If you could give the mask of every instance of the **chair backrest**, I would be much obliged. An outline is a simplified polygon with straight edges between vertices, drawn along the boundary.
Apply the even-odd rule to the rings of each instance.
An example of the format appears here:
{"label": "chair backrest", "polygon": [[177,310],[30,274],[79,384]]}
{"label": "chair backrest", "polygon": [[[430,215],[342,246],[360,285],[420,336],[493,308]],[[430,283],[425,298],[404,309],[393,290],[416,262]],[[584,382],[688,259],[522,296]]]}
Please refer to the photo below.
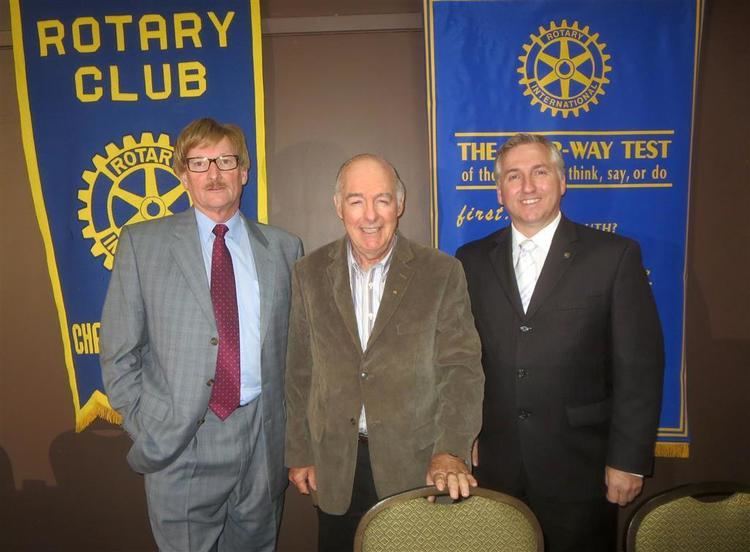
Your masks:
{"label": "chair backrest", "polygon": [[681,486],[652,497],[638,507],[629,524],[626,537],[626,552],[725,552],[750,551],[750,485],[721,482],[712,482]]}
{"label": "chair backrest", "polygon": [[481,488],[471,489],[471,497],[454,502],[445,503],[441,500],[430,503],[425,497],[448,495],[432,487],[424,487],[392,496],[379,502],[361,519],[355,538],[354,552],[498,552],[506,550],[516,552],[543,552],[542,532],[539,523],[529,508],[519,500],[501,493]]}

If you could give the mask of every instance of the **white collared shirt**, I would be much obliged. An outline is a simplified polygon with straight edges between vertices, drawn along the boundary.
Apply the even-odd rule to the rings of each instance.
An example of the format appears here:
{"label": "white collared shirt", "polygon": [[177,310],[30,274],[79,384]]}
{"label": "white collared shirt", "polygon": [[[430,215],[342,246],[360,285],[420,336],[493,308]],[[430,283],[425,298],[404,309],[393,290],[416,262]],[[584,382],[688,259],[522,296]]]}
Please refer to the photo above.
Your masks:
{"label": "white collared shirt", "polygon": [[553,238],[561,219],[561,212],[558,211],[557,217],[546,226],[530,238],[526,236],[517,229],[515,225],[511,224],[512,240],[512,256],[513,266],[516,267],[520,253],[520,243],[525,241],[530,240],[537,246],[531,253],[538,270],[536,276],[535,286],[543,267],[550,249]]}
{"label": "white collared shirt", "polygon": [[[353,304],[362,351],[366,350],[368,341],[377,316],[386,282],[397,237],[394,237],[393,242],[383,259],[373,265],[366,270],[361,267],[355,258],[351,243],[347,240],[347,256]],[[359,422],[359,432],[366,435],[367,429],[365,412],[363,404]]]}

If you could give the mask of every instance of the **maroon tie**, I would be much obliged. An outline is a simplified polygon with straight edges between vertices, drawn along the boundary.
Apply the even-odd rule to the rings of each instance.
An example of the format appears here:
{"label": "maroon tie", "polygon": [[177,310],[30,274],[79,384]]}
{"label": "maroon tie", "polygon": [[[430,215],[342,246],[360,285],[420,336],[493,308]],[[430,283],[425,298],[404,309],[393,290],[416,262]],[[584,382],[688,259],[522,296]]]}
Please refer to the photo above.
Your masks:
{"label": "maroon tie", "polygon": [[239,405],[240,397],[240,350],[238,308],[233,267],[230,253],[226,245],[224,237],[228,230],[227,225],[219,224],[212,230],[216,237],[213,243],[211,277],[211,295],[219,339],[215,380],[209,405],[211,409],[221,420],[225,420]]}

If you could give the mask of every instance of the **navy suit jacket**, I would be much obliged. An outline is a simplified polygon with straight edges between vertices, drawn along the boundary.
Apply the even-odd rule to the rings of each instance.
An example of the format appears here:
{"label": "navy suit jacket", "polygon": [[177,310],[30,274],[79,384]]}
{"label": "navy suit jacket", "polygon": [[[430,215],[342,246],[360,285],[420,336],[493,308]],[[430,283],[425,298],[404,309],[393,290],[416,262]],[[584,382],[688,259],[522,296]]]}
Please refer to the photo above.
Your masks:
{"label": "navy suit jacket", "polygon": [[663,372],[663,340],[658,315],[636,241],[588,228],[562,217],[526,313],[522,309],[512,262],[512,237],[510,227],[465,245],[456,252],[465,269],[474,317],[482,342],[483,364],[486,380],[482,431],[479,437],[479,484],[515,494],[529,491],[567,500],[591,499],[605,493],[604,472],[605,465],[633,473],[650,474],[660,407]]}

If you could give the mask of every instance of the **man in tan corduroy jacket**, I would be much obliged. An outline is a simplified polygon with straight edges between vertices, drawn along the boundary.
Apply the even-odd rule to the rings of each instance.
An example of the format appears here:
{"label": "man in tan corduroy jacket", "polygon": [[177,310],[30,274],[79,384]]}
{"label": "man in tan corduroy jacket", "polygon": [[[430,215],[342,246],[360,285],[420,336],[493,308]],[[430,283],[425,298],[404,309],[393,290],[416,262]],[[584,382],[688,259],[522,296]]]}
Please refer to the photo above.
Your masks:
{"label": "man in tan corduroy jacket", "polygon": [[345,225],[346,236],[325,246],[297,262],[294,270],[286,381],[287,414],[286,463],[290,468],[289,478],[302,493],[315,492],[319,511],[319,551],[351,550],[358,520],[380,498],[429,483],[467,497],[476,482],[469,470],[469,451],[481,425],[483,382],[480,343],[474,325],[462,266],[453,258],[432,248],[416,244],[395,231],[404,206],[404,187],[392,165],[378,156],[363,153],[347,161],[339,171],[334,199],[337,213]]}

